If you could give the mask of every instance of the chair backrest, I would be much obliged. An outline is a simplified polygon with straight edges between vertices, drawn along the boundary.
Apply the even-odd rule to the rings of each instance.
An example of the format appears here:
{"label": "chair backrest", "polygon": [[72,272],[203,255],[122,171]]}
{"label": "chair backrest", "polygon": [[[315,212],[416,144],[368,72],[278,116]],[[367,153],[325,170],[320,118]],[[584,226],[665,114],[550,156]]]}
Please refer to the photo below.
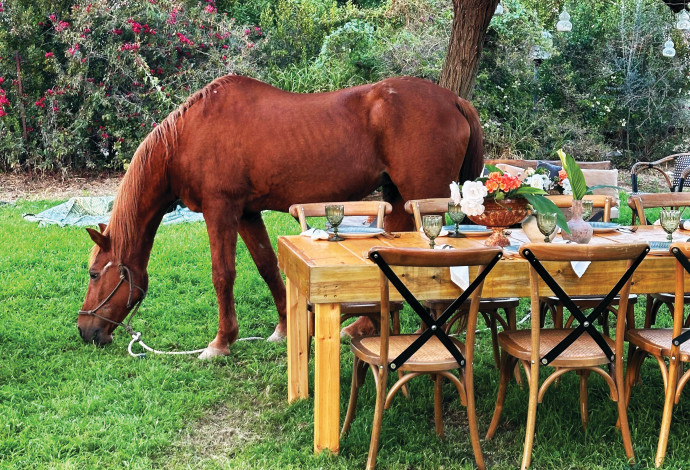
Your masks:
{"label": "chair backrest", "polygon": [[[475,323],[484,279],[502,256],[501,248],[486,247],[460,250],[453,249],[441,250],[437,249],[403,248],[377,246],[370,249],[369,258],[377,264],[381,270],[380,278],[381,298],[381,326],[380,330],[381,342],[381,361],[385,364],[388,360],[388,350],[389,328],[384,327],[390,319],[389,309],[390,287],[391,283],[427,325],[427,329],[422,334],[418,345],[413,349],[409,348],[392,361],[390,366],[392,370],[399,368],[425,342],[433,335],[437,336],[458,361],[459,365],[464,366],[464,361],[460,353],[450,340],[442,327],[459,306],[469,298],[471,299],[466,342],[473,345],[475,326],[469,323]],[[393,271],[392,266],[414,267],[480,266],[477,276],[470,285],[437,319],[432,318],[424,308]],[[470,351],[467,360],[472,360]]]}
{"label": "chair backrest", "polygon": [[448,204],[452,200],[449,198],[427,198],[429,199],[407,200],[404,207],[406,212],[412,215],[414,221],[415,229],[419,230],[422,225],[422,216],[432,214],[436,214],[443,215],[448,209]]}
{"label": "chair backrest", "polygon": [[[603,209],[603,222],[609,222],[611,218],[611,208],[613,205],[613,200],[610,196],[602,195],[586,195],[583,200],[589,200],[593,201],[593,209]],[[551,195],[546,197],[552,201],[558,208],[571,208],[573,199],[571,195]]]}
{"label": "chair backrest", "polygon": [[[594,321],[606,311],[606,307],[616,295],[620,295],[619,312],[627,312],[628,300],[633,273],[649,251],[648,243],[592,245],[585,244],[581,245],[577,244],[562,245],[539,243],[524,244],[520,249],[520,254],[530,262],[530,276],[531,306],[532,312],[539,312],[540,300],[543,295],[540,291],[539,278],[543,280],[575,318],[579,321],[579,325],[570,334],[543,357],[538,357],[540,348],[533,348],[533,360],[537,360],[544,365],[549,364],[571,345],[582,334],[586,331],[599,346],[612,363],[616,357],[602,336],[594,327]],[[545,268],[542,262],[556,261],[561,262],[582,261],[597,262],[616,261],[627,260],[626,271],[612,289],[589,315],[585,316]],[[621,338],[621,349],[626,326],[626,318],[621,318],[617,320],[616,338]],[[539,343],[540,321],[532,321],[532,344]],[[617,343],[617,354],[621,353]]]}
{"label": "chair backrest", "polygon": [[[690,153],[681,153],[673,154],[653,162],[637,162],[631,167],[632,193],[637,193],[639,189],[638,177],[641,172],[649,170],[655,171],[666,180],[668,191],[682,191],[683,187],[690,187],[690,181],[687,177],[690,173]],[[671,179],[664,169],[668,164],[673,164],[673,172]]]}
{"label": "chair backrest", "polygon": [[344,216],[376,216],[376,226],[383,229],[384,216],[391,213],[392,207],[390,203],[382,201],[345,201],[343,202],[332,202],[314,203],[294,204],[290,206],[289,213],[299,221],[302,232],[308,230],[307,217],[325,217],[325,206],[335,204],[344,205]]}
{"label": "chair backrest", "polygon": [[690,193],[673,192],[667,193],[632,194],[629,198],[628,205],[635,210],[633,215],[640,219],[640,225],[646,225],[648,224],[644,211],[646,209],[664,207],[690,207]]}

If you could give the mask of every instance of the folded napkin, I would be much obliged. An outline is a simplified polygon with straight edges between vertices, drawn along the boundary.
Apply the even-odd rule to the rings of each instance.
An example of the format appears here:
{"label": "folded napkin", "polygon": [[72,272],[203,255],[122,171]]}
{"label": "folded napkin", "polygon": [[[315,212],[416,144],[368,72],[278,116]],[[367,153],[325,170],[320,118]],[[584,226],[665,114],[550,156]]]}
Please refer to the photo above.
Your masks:
{"label": "folded napkin", "polygon": [[[464,292],[469,286],[469,270],[468,266],[454,266],[450,267],[450,271],[451,281],[461,288]],[[440,245],[435,245],[434,249],[451,249],[455,248],[451,245],[445,244],[438,244]]]}
{"label": "folded napkin", "polygon": [[[591,263],[592,262],[586,261],[571,261],[571,266],[575,274],[580,278],[586,271]],[[568,242],[564,240],[555,239],[552,243],[560,244]]]}
{"label": "folded napkin", "polygon": [[313,240],[326,240],[330,237],[328,233],[325,231],[321,229],[315,228],[311,228],[301,233],[300,235],[305,236],[309,236]]}

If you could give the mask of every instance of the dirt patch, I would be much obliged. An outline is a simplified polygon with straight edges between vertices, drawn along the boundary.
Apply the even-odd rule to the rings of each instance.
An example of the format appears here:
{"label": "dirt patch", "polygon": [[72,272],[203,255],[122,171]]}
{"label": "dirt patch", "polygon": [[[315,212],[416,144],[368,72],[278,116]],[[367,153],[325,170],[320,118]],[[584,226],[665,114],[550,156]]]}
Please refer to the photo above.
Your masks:
{"label": "dirt patch", "polygon": [[122,175],[118,174],[90,175],[71,175],[63,177],[58,175],[43,175],[31,177],[25,174],[5,173],[0,173],[0,202],[13,203],[20,199],[37,200],[67,199],[76,196],[98,196],[115,195]]}

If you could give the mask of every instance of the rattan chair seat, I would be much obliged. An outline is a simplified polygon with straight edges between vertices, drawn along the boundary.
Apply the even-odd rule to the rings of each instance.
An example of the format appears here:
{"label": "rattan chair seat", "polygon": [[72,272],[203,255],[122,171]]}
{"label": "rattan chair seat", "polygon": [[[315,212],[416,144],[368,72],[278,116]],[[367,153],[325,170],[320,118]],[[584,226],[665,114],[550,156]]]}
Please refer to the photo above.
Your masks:
{"label": "rattan chair seat", "polygon": [[[556,367],[587,366],[593,366],[606,364],[610,362],[599,346],[585,331],[579,338],[556,358],[550,365]],[[523,360],[531,360],[531,330],[518,330],[499,333],[498,338],[499,345],[513,357]],[[540,358],[545,355],[574,330],[570,329],[543,329],[540,334]],[[611,338],[603,336],[613,351],[615,343]]]}
{"label": "rattan chair seat", "polygon": [[[458,363],[447,349],[436,336],[432,336],[413,356],[404,363],[400,370],[407,371],[450,370],[459,367]],[[366,336],[353,339],[351,345],[353,352],[361,359],[368,363],[380,365],[380,336]],[[389,363],[393,360],[416,340],[420,335],[413,334],[411,335],[391,335],[389,341]],[[465,345],[455,338],[450,338],[456,346],[465,355]]]}
{"label": "rattan chair seat", "polygon": [[[661,356],[670,357],[671,342],[673,338],[672,329],[668,328],[663,329],[659,328],[651,329],[631,329],[626,332],[626,338],[629,342],[633,343],[641,349],[657,357]],[[690,342],[686,342],[680,345],[680,360],[684,362],[690,362]]]}

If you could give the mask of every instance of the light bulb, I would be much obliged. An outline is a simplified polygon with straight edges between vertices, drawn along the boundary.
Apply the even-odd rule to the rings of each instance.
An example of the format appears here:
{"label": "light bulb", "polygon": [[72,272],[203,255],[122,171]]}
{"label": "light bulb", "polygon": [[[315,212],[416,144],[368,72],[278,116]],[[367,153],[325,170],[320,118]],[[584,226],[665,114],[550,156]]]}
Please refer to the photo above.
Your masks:
{"label": "light bulb", "polygon": [[675,50],[673,41],[670,38],[665,42],[663,52],[662,50],[662,55],[666,57],[674,57],[676,54],[676,50]]}
{"label": "light bulb", "polygon": [[557,31],[562,32],[567,32],[571,31],[573,26],[570,20],[570,16],[564,8],[562,12],[559,16],[559,20],[556,26]]}
{"label": "light bulb", "polygon": [[500,16],[504,14],[504,8],[500,2],[499,2],[495,10],[494,15],[496,16]]}
{"label": "light bulb", "polygon": [[679,14],[678,19],[676,24],[676,28],[680,30],[686,30],[690,29],[690,16],[685,9]]}

